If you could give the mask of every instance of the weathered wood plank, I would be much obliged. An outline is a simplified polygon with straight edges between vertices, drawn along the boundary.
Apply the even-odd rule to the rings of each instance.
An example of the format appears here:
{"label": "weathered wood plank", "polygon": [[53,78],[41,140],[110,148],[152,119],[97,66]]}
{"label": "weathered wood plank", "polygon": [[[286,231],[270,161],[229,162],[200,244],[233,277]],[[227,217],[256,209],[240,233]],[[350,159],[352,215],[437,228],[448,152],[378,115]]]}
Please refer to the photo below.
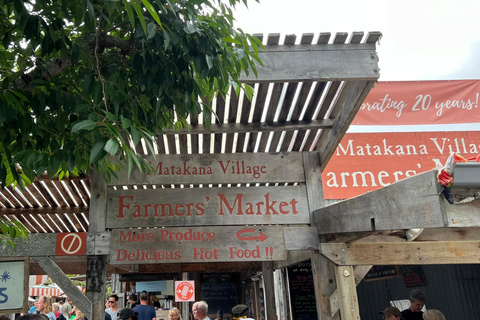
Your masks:
{"label": "weathered wood plank", "polygon": [[[310,50],[304,50],[305,46],[288,46],[286,49],[281,46],[268,46],[265,51],[259,52],[259,58],[263,61],[263,66],[257,65],[258,79],[252,73],[249,76],[243,75],[240,81],[276,82],[283,81],[303,81],[312,80],[316,81],[336,79],[337,80],[374,80],[378,79],[378,72],[373,71],[378,68],[377,60],[371,58],[371,53],[373,49],[370,44],[340,44],[336,45],[310,45]],[[370,47],[367,49],[354,49],[350,50],[346,49],[349,46],[354,47]],[[342,46],[336,50],[331,46]]]}
{"label": "weathered wood plank", "polygon": [[[287,267],[303,261],[310,260],[311,256],[311,250],[304,250],[302,251],[287,251],[287,258],[284,260],[278,261],[274,261],[274,268],[275,270]],[[286,241],[287,243],[287,238]]]}
{"label": "weathered wood plank", "polygon": [[447,226],[452,227],[476,227],[480,226],[480,200],[477,199],[470,202],[464,203],[456,203],[452,205],[445,200],[442,201],[443,208],[445,209],[447,221]]}
{"label": "weathered wood plank", "polygon": [[316,225],[321,234],[330,233],[400,229],[445,227],[442,199],[439,195],[440,187],[436,180],[436,171],[430,171],[397,182],[384,188],[373,191],[367,194],[319,209],[314,213]]}
{"label": "weathered wood plank", "polygon": [[350,124],[356,115],[362,103],[374,85],[375,81],[353,81],[346,83],[336,103],[338,106],[342,106],[339,116],[335,118],[334,126],[329,130],[323,130],[317,143],[317,149],[320,153],[322,170],[323,171],[338,145],[343,138]]}
{"label": "weathered wood plank", "polygon": [[94,319],[91,317],[92,313],[92,303],[73,283],[63,272],[53,260],[47,257],[34,257],[34,259],[45,271],[66,294],[70,298],[74,301],[76,306],[83,312],[88,319]]}
{"label": "weathered wood plank", "polygon": [[320,249],[321,253],[337,265],[414,265],[419,264],[423,265],[436,264],[476,264],[480,263],[480,240],[474,241],[418,241],[408,242],[362,243],[353,243],[349,244],[341,243],[336,243],[320,244]]}
{"label": "weathered wood plank", "polygon": [[110,264],[143,264],[200,262],[266,261],[281,260],[286,259],[285,239],[283,233],[283,227],[265,227],[225,226],[220,228],[214,227],[171,228],[132,230],[134,229],[112,230]]}
{"label": "weathered wood plank", "polygon": [[298,153],[285,153],[253,154],[207,154],[195,155],[191,154],[175,155],[163,155],[155,159],[151,156],[145,158],[155,167],[157,174],[148,175],[135,170],[128,181],[125,173],[119,173],[119,180],[112,179],[111,185],[139,184],[171,184],[226,183],[293,182],[301,182],[305,180],[302,165],[302,155]]}
{"label": "weathered wood plank", "polygon": [[197,226],[220,225],[271,224],[305,224],[310,222],[306,197],[306,191],[304,186],[290,187],[219,188],[179,189],[153,189],[109,190],[107,208],[107,228],[149,227],[156,226]]}
{"label": "weathered wood plank", "polygon": [[319,238],[317,231],[315,227],[284,227],[285,241],[287,250],[318,250]]}
{"label": "weathered wood plank", "polygon": [[264,292],[264,300],[266,315],[266,320],[276,320],[277,318],[275,304],[275,293],[273,273],[274,269],[273,268],[273,261],[266,261],[262,263],[263,286]]}
{"label": "weathered wood plank", "polygon": [[336,279],[337,285],[337,290],[339,297],[340,305],[340,312],[342,320],[360,320],[359,307],[357,294],[354,273],[353,266],[341,266],[335,268]]}

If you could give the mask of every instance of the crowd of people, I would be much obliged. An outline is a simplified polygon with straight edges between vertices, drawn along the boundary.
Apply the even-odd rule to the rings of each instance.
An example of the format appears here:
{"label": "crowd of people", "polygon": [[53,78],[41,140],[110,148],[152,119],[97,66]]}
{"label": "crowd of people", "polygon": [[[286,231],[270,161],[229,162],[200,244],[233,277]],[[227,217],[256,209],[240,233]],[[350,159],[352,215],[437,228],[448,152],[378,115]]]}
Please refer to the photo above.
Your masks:
{"label": "crowd of people", "polygon": [[394,307],[388,307],[384,310],[380,312],[385,320],[446,320],[445,316],[439,310],[433,309],[426,310],[424,313],[422,310],[426,303],[426,296],[419,290],[412,290],[409,295],[410,307],[406,309],[401,312],[398,308]]}

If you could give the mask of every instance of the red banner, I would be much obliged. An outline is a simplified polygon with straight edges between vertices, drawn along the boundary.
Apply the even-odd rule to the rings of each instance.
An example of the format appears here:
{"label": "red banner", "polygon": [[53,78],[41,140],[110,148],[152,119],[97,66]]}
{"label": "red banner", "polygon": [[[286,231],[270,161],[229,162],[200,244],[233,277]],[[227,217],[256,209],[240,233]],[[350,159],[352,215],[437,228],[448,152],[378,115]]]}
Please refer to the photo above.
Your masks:
{"label": "red banner", "polygon": [[363,133],[347,134],[341,142],[323,173],[324,194],[326,199],[346,199],[387,186],[397,181],[413,175],[433,169],[436,165],[443,166],[450,153],[456,152],[467,158],[477,156],[480,152],[480,131],[474,132],[452,132],[388,133]]}
{"label": "red banner", "polygon": [[379,82],[366,98],[352,124],[357,125],[404,125],[437,124],[474,123],[480,122],[480,80],[455,80],[453,81],[425,81]]}

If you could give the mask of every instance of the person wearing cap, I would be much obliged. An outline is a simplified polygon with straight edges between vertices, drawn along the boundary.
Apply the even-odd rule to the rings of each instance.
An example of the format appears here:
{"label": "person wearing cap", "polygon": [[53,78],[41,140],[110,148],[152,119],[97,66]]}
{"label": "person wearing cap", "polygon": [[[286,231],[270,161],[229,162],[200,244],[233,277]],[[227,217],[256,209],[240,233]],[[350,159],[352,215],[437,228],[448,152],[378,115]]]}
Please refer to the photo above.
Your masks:
{"label": "person wearing cap", "polygon": [[137,320],[137,314],[133,309],[129,308],[123,308],[119,310],[117,314],[117,319],[122,320]]}
{"label": "person wearing cap", "polygon": [[249,318],[247,318],[248,310],[249,312],[248,307],[247,305],[240,304],[232,308],[232,314],[233,320],[243,319],[248,320],[253,320],[255,319]]}
{"label": "person wearing cap", "polygon": [[384,310],[379,312],[379,313],[384,315],[384,319],[393,320],[402,320],[403,318],[401,313],[399,309],[395,307],[388,307]]}
{"label": "person wearing cap", "polygon": [[426,298],[424,294],[419,290],[412,290],[409,295],[410,305],[409,309],[403,310],[401,313],[404,319],[407,320],[423,320],[422,316],[423,312],[421,311],[424,306],[426,302]]}
{"label": "person wearing cap", "polygon": [[215,320],[222,320],[223,318],[223,312],[220,310],[217,311],[217,316]]}
{"label": "person wearing cap", "polygon": [[198,301],[194,303],[192,307],[192,312],[195,320],[212,320],[207,316],[208,310],[208,304],[204,301]]}

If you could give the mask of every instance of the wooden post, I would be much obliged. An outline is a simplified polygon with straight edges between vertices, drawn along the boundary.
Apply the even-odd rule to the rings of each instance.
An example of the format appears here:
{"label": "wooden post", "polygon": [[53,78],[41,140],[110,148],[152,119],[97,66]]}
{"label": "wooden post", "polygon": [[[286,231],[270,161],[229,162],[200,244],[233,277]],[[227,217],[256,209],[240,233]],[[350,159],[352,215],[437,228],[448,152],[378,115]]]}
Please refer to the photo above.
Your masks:
{"label": "wooden post", "polygon": [[276,320],[275,294],[274,286],[273,269],[273,261],[263,261],[262,264],[263,283],[264,295],[264,302],[266,314],[266,320]]}
{"label": "wooden post", "polygon": [[[91,320],[104,320],[106,287],[106,255],[89,255],[87,258],[87,277],[86,281],[87,285],[86,292],[87,297],[92,303]],[[88,239],[92,241],[103,232],[105,231],[106,218],[107,184],[100,172],[93,172],[91,176],[92,185],[89,216],[89,226]],[[100,252],[89,252],[89,254],[97,254]],[[93,250],[101,251],[94,248]]]}
{"label": "wooden post", "polygon": [[274,286],[277,294],[276,297],[277,297],[276,304],[277,308],[276,308],[279,319],[288,319],[288,302],[289,296],[287,295],[287,291],[285,283],[284,269],[279,269],[274,271]]}
{"label": "wooden post", "polygon": [[355,282],[354,271],[352,266],[341,266],[335,268],[337,287],[340,303],[340,314],[342,320],[360,320],[359,308]]}

